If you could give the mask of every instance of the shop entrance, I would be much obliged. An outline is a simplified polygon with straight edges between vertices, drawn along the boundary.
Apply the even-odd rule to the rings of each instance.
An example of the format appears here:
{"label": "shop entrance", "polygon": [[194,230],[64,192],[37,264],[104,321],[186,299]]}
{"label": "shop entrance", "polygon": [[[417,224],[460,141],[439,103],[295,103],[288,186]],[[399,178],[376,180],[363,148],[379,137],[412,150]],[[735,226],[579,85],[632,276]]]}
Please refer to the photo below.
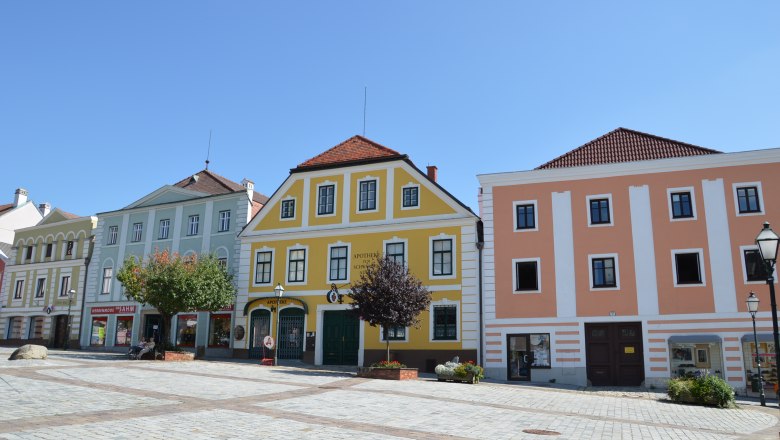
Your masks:
{"label": "shop entrance", "polygon": [[298,308],[287,308],[280,311],[278,343],[278,359],[301,359],[303,351],[303,337],[304,319],[305,315],[303,310]]}
{"label": "shop entrance", "polygon": [[357,365],[358,361],[359,339],[359,321],[357,317],[345,310],[341,311],[325,311],[323,318],[323,365]]}
{"label": "shop entrance", "polygon": [[531,366],[534,362],[534,353],[531,349],[530,338],[530,334],[522,334],[518,335],[507,335],[508,359],[508,380],[527,381],[531,381]]}
{"label": "shop entrance", "polygon": [[54,329],[55,327],[54,335],[53,346],[59,348],[65,346],[65,342],[67,337],[67,323],[68,315],[58,315],[55,317]]}
{"label": "shop entrance", "polygon": [[[267,310],[259,309],[253,311],[251,314],[250,328],[249,345],[249,353],[248,355],[250,359],[260,359],[271,356],[270,350],[265,349],[263,342],[264,338],[269,335],[270,323],[270,312]],[[264,356],[264,349],[269,353]]]}
{"label": "shop entrance", "polygon": [[588,379],[593,386],[639,386],[644,380],[643,348],[641,322],[629,322],[627,323],[585,323],[586,365]]}
{"label": "shop entrance", "polygon": [[[155,341],[155,343],[159,343],[159,334],[162,327],[162,320],[161,315],[157,314],[149,314],[145,316],[144,325],[143,337],[146,341],[151,339]],[[168,329],[169,333],[172,329]],[[170,340],[167,336],[166,338]]]}

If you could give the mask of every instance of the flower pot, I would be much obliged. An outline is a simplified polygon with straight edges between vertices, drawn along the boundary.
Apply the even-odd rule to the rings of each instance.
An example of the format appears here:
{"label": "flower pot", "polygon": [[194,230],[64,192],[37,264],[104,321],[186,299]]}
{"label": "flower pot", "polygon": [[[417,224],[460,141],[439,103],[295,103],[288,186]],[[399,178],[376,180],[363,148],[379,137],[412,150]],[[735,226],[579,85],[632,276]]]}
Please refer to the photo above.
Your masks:
{"label": "flower pot", "polygon": [[418,377],[418,368],[388,368],[366,367],[358,367],[357,377],[377,379],[394,380],[416,380]]}
{"label": "flower pot", "polygon": [[467,373],[465,377],[461,377],[454,375],[437,375],[437,380],[441,382],[448,381],[466,383],[475,384],[479,383],[479,379],[472,373]]}

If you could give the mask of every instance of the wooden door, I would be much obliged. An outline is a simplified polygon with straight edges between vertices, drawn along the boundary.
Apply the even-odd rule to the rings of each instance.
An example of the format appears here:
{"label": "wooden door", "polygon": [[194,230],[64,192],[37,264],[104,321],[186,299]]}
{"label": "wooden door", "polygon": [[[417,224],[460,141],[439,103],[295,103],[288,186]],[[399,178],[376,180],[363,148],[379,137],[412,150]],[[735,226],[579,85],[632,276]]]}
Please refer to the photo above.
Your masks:
{"label": "wooden door", "polygon": [[631,323],[599,323],[585,324],[586,360],[587,377],[593,386],[639,386],[644,380],[643,349],[641,323],[635,322]]}
{"label": "wooden door", "polygon": [[359,339],[359,319],[347,311],[325,311],[323,317],[323,364],[328,365],[357,365],[358,361]]}

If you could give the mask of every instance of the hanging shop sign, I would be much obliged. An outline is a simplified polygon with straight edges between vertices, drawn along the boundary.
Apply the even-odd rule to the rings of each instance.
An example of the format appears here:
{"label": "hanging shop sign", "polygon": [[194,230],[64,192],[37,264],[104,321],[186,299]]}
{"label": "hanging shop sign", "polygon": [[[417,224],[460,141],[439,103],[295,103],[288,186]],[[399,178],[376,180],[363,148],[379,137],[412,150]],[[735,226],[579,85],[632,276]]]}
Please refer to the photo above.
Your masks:
{"label": "hanging shop sign", "polygon": [[333,283],[330,290],[326,294],[326,298],[329,303],[339,303],[339,304],[343,303],[343,294],[339,293],[338,288],[335,283]]}
{"label": "hanging shop sign", "polygon": [[136,312],[136,305],[124,305],[122,306],[114,306],[92,307],[91,310],[91,314],[94,315],[119,314],[127,314]]}

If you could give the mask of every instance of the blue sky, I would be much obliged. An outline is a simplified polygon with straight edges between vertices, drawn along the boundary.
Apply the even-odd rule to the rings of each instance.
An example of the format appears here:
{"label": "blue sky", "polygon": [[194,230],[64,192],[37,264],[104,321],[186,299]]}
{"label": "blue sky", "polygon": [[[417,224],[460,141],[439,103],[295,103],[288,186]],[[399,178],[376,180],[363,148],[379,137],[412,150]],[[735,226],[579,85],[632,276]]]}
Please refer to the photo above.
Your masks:
{"label": "blue sky", "polygon": [[203,169],[210,129],[213,133],[210,169],[235,181],[251,177],[260,191],[270,196],[295,165],[362,131],[364,86],[368,88],[366,137],[409,155],[418,166],[437,165],[441,184],[477,212],[477,174],[530,169],[620,126],[725,151],[780,147],[780,2],[652,1],[523,1],[489,2],[429,1],[150,2],[61,1],[43,2],[8,1],[0,3],[0,136],[0,203],[11,202],[16,187],[28,188],[31,198],[82,215],[118,209],[154,190]]}

